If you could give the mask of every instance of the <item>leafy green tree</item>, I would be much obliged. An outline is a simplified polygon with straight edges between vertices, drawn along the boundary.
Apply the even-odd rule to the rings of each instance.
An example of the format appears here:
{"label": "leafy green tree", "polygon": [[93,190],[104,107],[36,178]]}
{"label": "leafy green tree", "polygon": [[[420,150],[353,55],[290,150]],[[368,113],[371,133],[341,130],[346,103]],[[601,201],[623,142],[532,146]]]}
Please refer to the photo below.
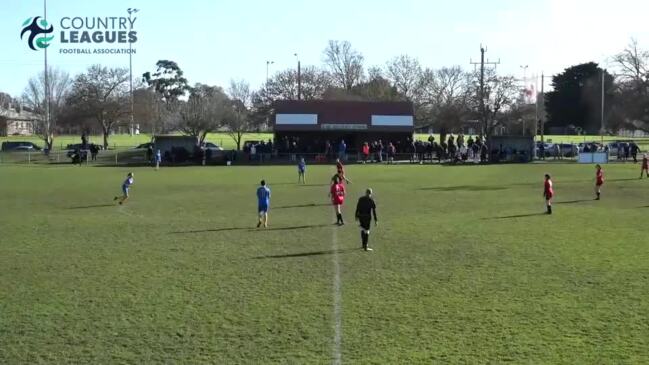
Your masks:
{"label": "leafy green tree", "polygon": [[550,127],[566,127],[570,125],[580,127],[588,133],[599,133],[601,125],[601,97],[602,89],[601,74],[605,72],[605,116],[610,112],[615,101],[613,76],[603,70],[595,63],[591,62],[570,67],[552,78],[553,91],[546,93],[545,106],[548,117],[546,125]]}

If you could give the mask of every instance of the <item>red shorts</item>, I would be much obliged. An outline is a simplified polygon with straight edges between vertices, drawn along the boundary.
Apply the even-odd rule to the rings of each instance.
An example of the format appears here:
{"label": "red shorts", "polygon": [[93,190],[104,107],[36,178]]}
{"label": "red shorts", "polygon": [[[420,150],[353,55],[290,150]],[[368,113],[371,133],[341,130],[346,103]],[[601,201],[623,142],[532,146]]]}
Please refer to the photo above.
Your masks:
{"label": "red shorts", "polygon": [[336,196],[337,197],[332,198],[332,204],[335,205],[343,205],[344,201],[344,197],[340,197]]}
{"label": "red shorts", "polygon": [[602,180],[598,180],[596,183],[597,186],[602,186],[604,183],[604,181]]}

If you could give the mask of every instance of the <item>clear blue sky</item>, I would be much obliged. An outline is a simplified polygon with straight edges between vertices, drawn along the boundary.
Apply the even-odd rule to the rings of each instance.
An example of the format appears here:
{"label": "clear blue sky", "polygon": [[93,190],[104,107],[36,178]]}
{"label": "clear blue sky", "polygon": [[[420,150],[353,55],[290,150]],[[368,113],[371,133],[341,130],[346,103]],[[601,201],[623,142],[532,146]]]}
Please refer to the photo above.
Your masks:
{"label": "clear blue sky", "polygon": [[[280,0],[271,1],[189,0],[181,1],[123,0],[101,1],[77,0],[49,0],[48,18],[58,31],[59,19],[66,16],[126,16],[127,7],[138,8],[136,27],[138,32],[137,53],[133,59],[133,72],[136,76],[153,69],[157,59],[170,59],[178,62],[192,84],[198,82],[227,87],[231,79],[246,79],[255,88],[265,81],[266,59],[275,61],[270,72],[294,66],[296,51],[304,65],[320,65],[323,51],[329,39],[347,40],[366,57],[366,66],[383,66],[387,60],[400,54],[407,54],[419,59],[424,66],[434,67],[460,65],[468,69],[470,59],[478,60],[480,43],[488,45],[488,58],[501,60],[500,71],[522,77],[521,65],[528,65],[527,77],[544,71],[549,75],[573,64],[586,61],[605,62],[607,57],[623,49],[632,36],[644,47],[649,49],[649,32],[644,19],[649,12],[649,2],[642,0],[517,0],[457,0],[453,1],[415,0],[340,0],[318,1]],[[43,51],[31,51],[20,38],[21,24],[26,18],[42,14],[42,0],[4,0],[0,16],[0,38],[3,50],[0,56],[0,90],[16,96],[21,94],[29,78],[42,70]],[[128,67],[128,55],[59,55],[60,44],[56,41],[48,50],[50,64],[75,74],[92,64]]]}

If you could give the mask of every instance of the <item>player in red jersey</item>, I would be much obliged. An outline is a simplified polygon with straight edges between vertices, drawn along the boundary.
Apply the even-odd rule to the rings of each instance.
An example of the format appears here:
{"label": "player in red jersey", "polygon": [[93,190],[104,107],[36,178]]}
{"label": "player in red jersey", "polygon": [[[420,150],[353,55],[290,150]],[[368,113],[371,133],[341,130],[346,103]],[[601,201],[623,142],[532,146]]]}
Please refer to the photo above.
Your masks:
{"label": "player in red jersey", "polygon": [[330,192],[329,196],[331,197],[332,201],[336,214],[337,220],[336,224],[340,225],[344,225],[341,209],[344,203],[345,193],[345,188],[340,177],[336,175],[334,178],[334,184],[331,185]]}
{"label": "player in red jersey", "polygon": [[595,188],[596,196],[596,200],[600,200],[601,190],[601,188],[604,183],[604,178],[603,171],[600,165],[598,163],[596,166],[596,176],[595,181],[596,179]]}
{"label": "player in red jersey", "polygon": [[344,166],[340,160],[341,159],[336,159],[336,168],[337,172],[336,173],[332,178],[332,184],[336,183],[335,182],[336,177],[340,178],[340,182],[344,181],[348,184],[352,182],[346,177],[344,169]]}
{"label": "player in red jersey", "polygon": [[642,179],[643,175],[644,172],[649,179],[649,159],[646,154],[643,155],[642,163],[640,179]]}
{"label": "player in red jersey", "polygon": [[552,214],[552,199],[554,195],[553,184],[553,183],[549,174],[545,174],[545,179],[543,196],[545,197],[547,210],[547,214]]}

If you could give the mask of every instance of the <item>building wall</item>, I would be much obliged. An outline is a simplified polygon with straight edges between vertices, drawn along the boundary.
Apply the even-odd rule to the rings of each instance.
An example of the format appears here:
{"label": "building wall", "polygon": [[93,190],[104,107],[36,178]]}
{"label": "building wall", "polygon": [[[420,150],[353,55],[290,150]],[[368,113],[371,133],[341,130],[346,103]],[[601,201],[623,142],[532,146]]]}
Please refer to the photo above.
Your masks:
{"label": "building wall", "polygon": [[5,123],[5,135],[21,135],[26,136],[34,134],[34,124],[32,121],[12,120],[7,120]]}

